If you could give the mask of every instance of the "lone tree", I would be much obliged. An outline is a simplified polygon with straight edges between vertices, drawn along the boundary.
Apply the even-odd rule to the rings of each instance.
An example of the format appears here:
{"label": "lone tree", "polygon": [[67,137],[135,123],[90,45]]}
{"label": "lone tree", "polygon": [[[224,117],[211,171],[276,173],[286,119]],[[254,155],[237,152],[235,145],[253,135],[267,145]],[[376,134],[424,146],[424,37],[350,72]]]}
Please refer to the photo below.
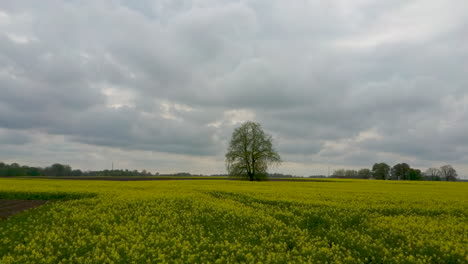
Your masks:
{"label": "lone tree", "polygon": [[255,122],[247,121],[240,127],[234,130],[226,155],[226,165],[228,173],[232,177],[239,177],[247,179],[251,181],[265,179],[267,176],[267,169],[270,164],[277,164],[281,163],[281,159],[278,153],[274,149],[272,143],[272,136],[264,132],[260,124]]}

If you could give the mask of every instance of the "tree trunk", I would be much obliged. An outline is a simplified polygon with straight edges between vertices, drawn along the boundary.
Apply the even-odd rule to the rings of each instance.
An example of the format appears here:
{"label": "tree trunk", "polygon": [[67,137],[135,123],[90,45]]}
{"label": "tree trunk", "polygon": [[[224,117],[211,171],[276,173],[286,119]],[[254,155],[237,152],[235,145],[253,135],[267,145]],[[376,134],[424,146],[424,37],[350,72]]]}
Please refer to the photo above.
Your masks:
{"label": "tree trunk", "polygon": [[255,169],[255,160],[252,160],[252,170],[251,177],[250,181],[254,181]]}
{"label": "tree trunk", "polygon": [[252,173],[248,173],[249,179],[250,181],[254,181],[254,176],[253,178],[254,174]]}

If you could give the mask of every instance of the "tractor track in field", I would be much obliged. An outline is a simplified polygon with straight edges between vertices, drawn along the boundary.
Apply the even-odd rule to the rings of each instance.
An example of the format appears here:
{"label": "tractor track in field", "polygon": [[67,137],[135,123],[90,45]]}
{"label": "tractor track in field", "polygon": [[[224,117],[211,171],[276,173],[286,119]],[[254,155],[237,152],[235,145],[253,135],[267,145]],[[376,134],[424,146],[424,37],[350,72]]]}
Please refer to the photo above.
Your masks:
{"label": "tractor track in field", "polygon": [[5,219],[10,216],[18,213],[22,211],[40,206],[46,203],[48,201],[44,200],[16,200],[0,199],[0,220]]}

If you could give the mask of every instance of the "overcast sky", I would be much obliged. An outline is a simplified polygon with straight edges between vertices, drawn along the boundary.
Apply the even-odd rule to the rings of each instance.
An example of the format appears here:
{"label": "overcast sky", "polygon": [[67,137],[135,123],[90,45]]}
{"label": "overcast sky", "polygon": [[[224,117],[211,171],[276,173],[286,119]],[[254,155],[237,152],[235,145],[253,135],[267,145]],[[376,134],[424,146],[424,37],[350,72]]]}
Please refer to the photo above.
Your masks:
{"label": "overcast sky", "polygon": [[327,174],[329,169],[371,167],[374,162],[406,163],[421,169],[451,163],[461,176],[468,176],[468,1],[464,0],[332,0],[328,1],[240,0],[137,0],[0,1],[0,160],[40,166],[58,162],[82,169],[106,169],[114,162],[116,168],[143,169],[162,172],[225,173],[224,155],[233,129],[248,119],[260,122],[265,130],[273,135],[277,149],[285,162],[271,171],[302,175]]}

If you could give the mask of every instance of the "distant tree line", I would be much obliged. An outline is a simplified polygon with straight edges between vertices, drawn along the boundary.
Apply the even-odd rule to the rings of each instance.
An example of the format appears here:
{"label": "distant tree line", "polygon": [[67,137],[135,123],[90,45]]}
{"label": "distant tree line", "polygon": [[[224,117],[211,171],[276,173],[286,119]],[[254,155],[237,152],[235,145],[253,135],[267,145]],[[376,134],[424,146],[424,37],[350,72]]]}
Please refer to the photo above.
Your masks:
{"label": "distant tree line", "polygon": [[[269,173],[268,176],[270,178],[305,178],[302,176],[294,175],[290,174],[276,173]],[[309,175],[311,176],[307,176],[307,178],[325,178],[328,176],[322,175]]]}
{"label": "distant tree line", "polygon": [[[438,168],[429,168],[422,173],[421,170],[412,168],[406,163],[401,163],[397,164],[392,167],[385,163],[375,163],[371,169],[363,168],[358,170],[348,169],[336,169],[330,177],[335,178],[366,179],[395,180],[417,180],[440,181],[456,181],[458,177],[456,170],[450,165],[445,165]],[[68,165],[56,163],[44,168],[27,166],[16,163],[8,164],[0,162],[0,177],[23,176],[98,176],[126,176],[178,176],[182,177],[191,176],[203,176],[200,174],[193,174],[186,172],[167,174],[152,173],[145,170],[140,171],[136,170],[121,169],[111,170],[85,171],[77,169],[73,169]],[[268,177],[277,178],[295,178],[300,176],[278,173],[271,173]],[[311,178],[324,178],[327,176],[321,175],[309,176]],[[226,176],[226,174],[214,174],[210,176]]]}
{"label": "distant tree line", "polygon": [[276,173],[270,173],[269,172],[268,177],[273,178],[297,178],[301,176],[292,175],[290,174]]}
{"label": "distant tree line", "polygon": [[81,170],[77,170],[82,174],[78,175],[71,175],[74,176],[155,176],[159,175],[158,173],[154,174],[145,170],[140,171],[136,170],[130,170],[126,169],[124,170],[118,169],[114,169],[116,170],[110,170],[90,171],[86,171],[82,172]]}
{"label": "distant tree line", "polygon": [[21,176],[156,176],[160,173],[153,174],[145,170],[140,171],[136,170],[112,170],[90,171],[82,171],[78,169],[73,170],[71,166],[57,163],[45,168],[20,165],[17,163],[7,164],[0,161],[0,177]]}
{"label": "distant tree line", "polygon": [[7,164],[0,161],[0,176],[59,176],[70,176],[73,172],[70,166],[66,165],[58,164],[54,164],[50,166],[45,168],[37,167],[32,167],[18,164],[18,163]]}
{"label": "distant tree line", "polygon": [[406,163],[401,163],[397,164],[392,167],[385,163],[375,163],[371,169],[365,168],[359,170],[345,169],[339,169],[334,171],[331,177],[336,178],[368,179],[391,180],[418,180],[441,181],[456,181],[458,176],[456,170],[450,165],[445,165],[438,168],[429,168],[423,172],[418,169],[412,168]]}

